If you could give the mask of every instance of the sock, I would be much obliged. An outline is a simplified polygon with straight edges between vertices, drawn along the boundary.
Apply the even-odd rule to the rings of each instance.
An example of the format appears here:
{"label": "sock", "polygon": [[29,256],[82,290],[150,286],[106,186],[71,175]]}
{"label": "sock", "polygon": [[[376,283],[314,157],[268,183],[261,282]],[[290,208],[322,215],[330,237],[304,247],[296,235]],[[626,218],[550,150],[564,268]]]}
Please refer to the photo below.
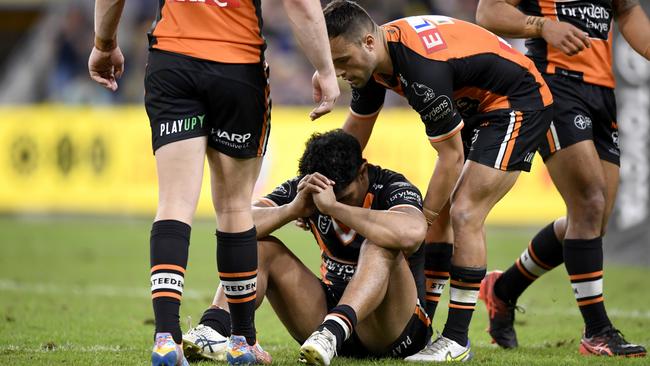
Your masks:
{"label": "sock", "polygon": [[257,270],[257,249],[256,230],[254,226],[247,231],[239,233],[226,233],[217,231],[217,264],[220,279],[229,307],[231,322],[231,334],[245,337],[249,345],[253,345],[257,342],[254,321],[254,317],[256,298]]}
{"label": "sock", "polygon": [[183,291],[185,270],[187,265],[191,227],[183,222],[172,220],[162,220],[153,223],[151,232],[150,243],[151,286],[152,302],[154,312],[156,333],[169,332],[177,344],[182,343],[182,335],[179,318],[179,312]]}
{"label": "sock", "polygon": [[228,338],[231,334],[231,325],[230,314],[225,310],[221,308],[217,307],[209,307],[203,314],[199,323],[209,327],[216,331],[221,335]]}
{"label": "sock", "polygon": [[557,238],[554,231],[554,221],[539,231],[531,241],[528,247],[515,262],[512,266],[505,271],[495,284],[495,293],[497,297],[507,303],[514,305],[521,294],[538,278],[550,270],[563,263],[564,259],[562,244]]}
{"label": "sock", "polygon": [[452,265],[450,272],[450,297],[448,318],[442,333],[445,337],[453,340],[462,346],[468,345],[468,330],[471,319],[477,300],[481,281],[485,276],[486,272],[486,268],[481,268],[459,267]]}
{"label": "sock", "polygon": [[606,313],[604,305],[602,275],[603,277],[603,261],[602,240],[601,236],[593,239],[565,239],[564,244],[564,253],[565,265],[570,278],[574,293],[585,323],[585,335],[589,337],[607,327],[612,325]]}
{"label": "sock", "polygon": [[356,313],[353,308],[347,305],[338,305],[330,310],[329,314],[325,317],[324,322],[316,329],[320,331],[327,328],[331,333],[335,335],[337,342],[337,350],[340,350],[345,340],[347,340],[353,332],[357,322],[357,318]]}
{"label": "sock", "polygon": [[426,309],[429,319],[433,319],[434,314],[449,277],[449,273],[451,266],[451,257],[453,253],[453,244],[441,242],[439,243],[425,243],[425,266],[426,288]]}
{"label": "sock", "polygon": [[415,281],[418,300],[420,304],[425,304],[425,296],[426,284],[424,270],[425,266],[424,245],[420,245],[417,251],[407,258],[408,265],[412,275]]}

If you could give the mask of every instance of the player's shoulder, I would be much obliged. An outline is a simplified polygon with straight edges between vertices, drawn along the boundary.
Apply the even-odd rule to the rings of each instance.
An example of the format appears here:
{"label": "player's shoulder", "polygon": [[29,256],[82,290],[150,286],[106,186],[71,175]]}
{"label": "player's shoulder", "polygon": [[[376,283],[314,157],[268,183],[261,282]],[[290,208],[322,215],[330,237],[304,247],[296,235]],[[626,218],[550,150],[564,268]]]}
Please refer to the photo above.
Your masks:
{"label": "player's shoulder", "polygon": [[402,174],[389,169],[385,169],[378,166],[369,164],[370,174],[371,179],[370,184],[370,191],[376,195],[383,194],[387,194],[395,190],[407,188],[416,190],[419,194],[419,190]]}

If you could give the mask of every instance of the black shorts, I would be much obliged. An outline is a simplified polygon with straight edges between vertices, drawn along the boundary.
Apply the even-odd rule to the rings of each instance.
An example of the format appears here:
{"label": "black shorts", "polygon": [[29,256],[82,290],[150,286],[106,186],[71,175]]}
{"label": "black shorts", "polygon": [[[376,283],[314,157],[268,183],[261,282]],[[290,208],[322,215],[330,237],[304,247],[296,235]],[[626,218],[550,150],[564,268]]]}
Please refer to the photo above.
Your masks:
{"label": "black shorts", "polygon": [[[364,346],[358,336],[354,332],[343,344],[338,356],[357,358],[405,358],[418,352],[424,348],[432,336],[432,329],[425,311],[420,305],[418,300],[411,318],[398,338],[393,343],[386,352],[379,354],[373,354]],[[340,286],[331,286],[321,282],[322,287],[326,295],[327,305],[328,311],[335,307],[338,303],[343,294],[344,287]]]}
{"label": "black shorts", "polygon": [[544,160],[556,151],[582,141],[592,140],[601,159],[620,166],[620,155],[617,124],[616,119],[616,104],[614,90],[609,88],[585,83],[562,75],[543,75],[553,95],[554,105],[553,122],[539,150]]}
{"label": "black shorts", "polygon": [[152,144],[154,152],[161,146],[174,142],[201,136],[208,136],[208,146],[235,158],[249,158],[264,155],[271,127],[270,120],[271,101],[268,80],[268,67],[265,63],[253,64],[229,64],[197,59],[187,56],[153,49],[149,55],[145,78],[145,105],[152,131]]}
{"label": "black shorts", "polygon": [[464,121],[466,125],[461,132],[465,151],[465,158],[493,168],[505,171],[530,171],[533,158],[550,126],[552,115],[552,110],[550,106],[542,110],[520,111],[501,109],[477,115]]}

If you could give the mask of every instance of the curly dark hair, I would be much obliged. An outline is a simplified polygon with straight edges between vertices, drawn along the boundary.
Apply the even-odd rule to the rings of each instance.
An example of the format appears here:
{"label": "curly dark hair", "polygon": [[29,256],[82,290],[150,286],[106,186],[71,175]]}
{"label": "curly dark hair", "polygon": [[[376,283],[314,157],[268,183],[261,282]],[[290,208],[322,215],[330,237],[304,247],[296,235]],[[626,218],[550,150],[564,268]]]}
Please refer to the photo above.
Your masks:
{"label": "curly dark hair", "polygon": [[346,0],[334,0],[327,5],[323,10],[329,38],[333,39],[341,35],[343,35],[347,40],[356,41],[358,37],[362,37],[364,32],[374,32],[377,26],[366,11],[354,1]]}
{"label": "curly dark hair", "polygon": [[335,182],[334,191],[338,193],[345,189],[358,175],[360,166],[366,161],[362,158],[361,147],[356,138],[340,129],[337,129],[323,133],[314,133],[306,143],[305,151],[299,161],[299,175],[302,176],[317,172],[322,174]]}

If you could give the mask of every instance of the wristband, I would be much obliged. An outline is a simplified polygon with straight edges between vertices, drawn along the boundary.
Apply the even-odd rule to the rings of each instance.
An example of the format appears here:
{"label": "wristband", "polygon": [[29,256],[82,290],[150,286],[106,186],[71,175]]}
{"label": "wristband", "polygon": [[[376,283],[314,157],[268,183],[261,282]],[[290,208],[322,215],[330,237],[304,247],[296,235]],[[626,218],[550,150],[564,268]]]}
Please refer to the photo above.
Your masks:
{"label": "wristband", "polygon": [[434,221],[438,218],[439,215],[440,214],[432,210],[425,208],[423,208],[423,212],[428,225],[432,225]]}

